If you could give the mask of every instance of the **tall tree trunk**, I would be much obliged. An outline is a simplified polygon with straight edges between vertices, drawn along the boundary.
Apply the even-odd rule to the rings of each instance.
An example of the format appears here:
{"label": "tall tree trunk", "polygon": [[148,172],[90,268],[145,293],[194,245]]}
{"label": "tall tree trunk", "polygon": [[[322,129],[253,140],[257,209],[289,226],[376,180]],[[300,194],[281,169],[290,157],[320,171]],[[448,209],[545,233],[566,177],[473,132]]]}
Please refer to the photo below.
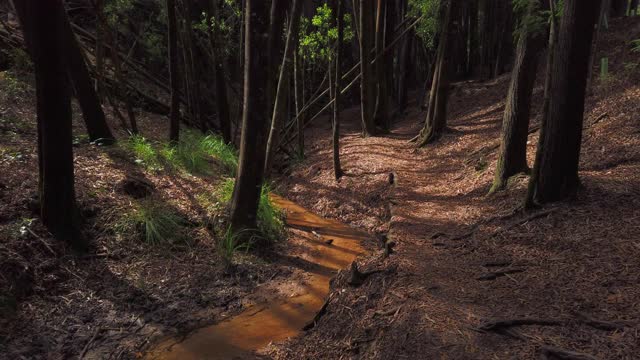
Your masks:
{"label": "tall tree trunk", "polygon": [[531,28],[529,19],[537,15],[539,4],[538,0],[530,2],[527,12],[522,21],[516,53],[516,57],[503,117],[502,138],[494,181],[490,193],[503,189],[511,176],[524,172],[528,172],[526,153],[532,93],[537,71],[539,54],[544,44],[544,38],[540,31]]}
{"label": "tall tree trunk", "polygon": [[477,71],[477,66],[479,62],[480,56],[479,52],[480,48],[480,45],[478,41],[478,19],[479,13],[478,0],[470,0],[469,3],[468,23],[469,31],[469,42],[468,40],[469,52],[468,65],[466,70],[467,72],[467,77],[472,77],[476,75]]}
{"label": "tall tree trunk", "polygon": [[193,37],[192,0],[182,0],[183,8],[182,6],[184,20],[183,27],[183,47],[185,62],[186,85],[190,94],[191,102],[190,107],[191,118],[196,125],[197,123],[203,132],[209,130],[209,125],[206,118],[202,112],[200,84],[196,76],[195,54],[196,46]]}
{"label": "tall tree trunk", "polygon": [[268,65],[268,55],[269,8],[267,2],[262,0],[246,0],[245,11],[245,60],[244,103],[239,165],[231,205],[231,226],[234,232],[257,228],[257,210],[263,182],[263,166],[265,158],[266,133],[268,122],[266,98],[267,79],[268,75],[265,71]]}
{"label": "tall tree trunk", "polygon": [[451,42],[453,38],[452,34],[455,26],[455,21],[458,11],[459,0],[448,0],[440,5],[446,7],[442,10],[443,14],[441,23],[442,28],[439,41],[437,54],[436,67],[433,78],[427,114],[424,126],[417,138],[418,147],[424,146],[440,138],[445,130],[447,125],[447,107],[449,94],[451,66],[451,53],[453,48]]}
{"label": "tall tree trunk", "polygon": [[304,95],[303,86],[304,88],[303,79],[303,68],[300,57],[296,48],[294,52],[294,68],[293,72],[294,78],[294,91],[296,114],[297,114],[296,119],[297,143],[297,150],[299,158],[304,158],[304,129],[305,115],[302,111],[305,105]]}
{"label": "tall tree trunk", "polygon": [[361,70],[361,100],[362,128],[364,136],[371,136],[376,134],[375,122],[373,117],[374,97],[372,89],[372,77],[370,53],[372,46],[372,21],[373,23],[372,4],[367,0],[360,0],[360,48]]}
{"label": "tall tree trunk", "polygon": [[280,55],[283,44],[282,33],[286,16],[286,12],[289,4],[289,0],[272,0],[271,3],[269,27],[269,42],[268,47],[269,51],[268,56],[268,67],[267,104],[269,110],[273,109],[275,98],[278,75],[279,74],[278,69],[280,62]]}
{"label": "tall tree trunk", "polygon": [[[125,81],[124,81],[118,48],[118,33],[117,29],[112,29],[112,31],[108,32],[110,35],[111,49],[112,47],[111,56],[114,67],[114,71],[117,84],[121,84],[126,89]],[[125,94],[124,99],[125,107],[131,128],[131,132],[134,134],[138,134],[139,132],[135,115],[129,94]]]}
{"label": "tall tree trunk", "polygon": [[166,5],[168,29],[168,50],[171,94],[170,115],[170,141],[175,142],[179,142],[180,118],[180,107],[179,78],[178,57],[177,26],[175,0],[166,0]]}
{"label": "tall tree trunk", "polygon": [[72,122],[68,72],[67,53],[69,37],[62,0],[52,0],[44,2],[35,0],[26,0],[24,5],[29,18],[29,30],[32,47],[32,56],[35,68],[37,100],[37,118],[39,138],[38,148],[40,168],[40,201],[42,222],[58,240],[67,242],[78,250],[84,250],[87,244],[80,231],[80,221],[75,199],[72,139]]}
{"label": "tall tree trunk", "polygon": [[532,178],[534,199],[538,204],[562,200],[575,194],[579,185],[578,169],[581,145],[586,85],[594,28],[601,0],[565,0],[562,19],[559,31],[557,53],[553,66],[551,90],[547,121],[545,125],[544,137],[538,151],[542,152],[537,176]]}
{"label": "tall tree trunk", "polygon": [[285,52],[280,72],[270,130],[266,151],[266,160],[264,165],[265,177],[269,176],[274,157],[277,150],[276,148],[280,142],[280,133],[285,119],[289,85],[289,77],[293,68],[293,60],[294,52],[297,48],[299,29],[303,0],[293,0],[293,6],[290,18],[285,47]]}
{"label": "tall tree trunk", "polygon": [[612,18],[623,17],[626,13],[628,6],[628,0],[611,0],[611,9],[610,14]]}
{"label": "tall tree trunk", "polygon": [[339,145],[340,129],[340,105],[341,83],[341,70],[342,50],[344,38],[344,18],[343,14],[344,10],[344,0],[333,0],[338,2],[335,7],[336,16],[335,20],[337,24],[338,36],[336,48],[334,73],[330,81],[334,82],[334,97],[332,131],[332,145],[334,176],[337,181],[343,176],[343,172],[340,161],[340,149]]}
{"label": "tall tree trunk", "polygon": [[[67,73],[76,91],[76,95],[80,104],[84,121],[90,141],[94,141],[99,140],[103,143],[111,143],[114,138],[108,125],[98,97],[92,84],[92,80],[89,74],[85,60],[76,38],[71,29],[66,13],[63,13],[61,18],[59,19],[63,24],[65,52],[69,59],[65,64]],[[28,17],[27,6],[27,1],[17,1],[13,0],[12,4],[22,27],[28,51],[33,54],[34,48],[31,40],[32,18]]]}
{"label": "tall tree trunk", "polygon": [[375,61],[377,89],[377,97],[374,118],[376,124],[380,125],[385,132],[390,130],[387,83],[386,72],[387,74],[386,66],[388,63],[386,60],[385,49],[387,32],[386,27],[388,0],[377,0],[376,35],[375,44],[377,60]]}
{"label": "tall tree trunk", "polygon": [[95,0],[96,22],[96,33],[95,56],[96,75],[95,78],[95,90],[101,100],[102,98],[102,90],[104,74],[104,55],[105,51],[104,40],[104,0]]}
{"label": "tall tree trunk", "polygon": [[231,123],[228,97],[226,84],[224,74],[224,67],[223,63],[224,57],[221,55],[217,45],[219,35],[221,30],[219,25],[218,16],[218,0],[210,0],[209,16],[216,18],[215,24],[212,28],[209,35],[210,44],[213,55],[214,66],[215,98],[217,114],[220,125],[221,133],[224,141],[228,144],[232,142],[231,127]]}

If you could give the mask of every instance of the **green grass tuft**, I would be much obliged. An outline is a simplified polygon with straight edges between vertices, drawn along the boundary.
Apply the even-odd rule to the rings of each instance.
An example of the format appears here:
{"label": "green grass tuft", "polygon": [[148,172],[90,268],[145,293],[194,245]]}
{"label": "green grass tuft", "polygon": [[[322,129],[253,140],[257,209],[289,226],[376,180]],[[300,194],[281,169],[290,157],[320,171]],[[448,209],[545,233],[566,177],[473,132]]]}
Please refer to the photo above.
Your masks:
{"label": "green grass tuft", "polygon": [[[262,186],[257,215],[257,226],[264,239],[272,242],[277,240],[283,235],[285,228],[282,213],[280,209],[276,207],[269,197],[270,187],[266,184]],[[228,179],[222,183],[218,191],[218,195],[221,202],[227,203],[231,201],[235,183],[234,179]]]}
{"label": "green grass tuft", "polygon": [[172,244],[184,240],[183,232],[185,223],[185,220],[169,208],[152,200],[147,200],[140,203],[131,215],[131,220],[137,228],[141,229],[143,233],[145,242],[152,245]]}
{"label": "green grass tuft", "polygon": [[203,151],[207,154],[217,159],[224,168],[228,171],[229,175],[235,175],[238,165],[238,156],[235,148],[231,145],[225,143],[221,136],[213,135],[208,135],[203,137],[202,137],[199,143]]}
{"label": "green grass tuft", "polygon": [[160,157],[153,144],[144,137],[140,135],[132,135],[125,141],[121,143],[124,148],[132,153],[135,158],[135,162],[142,165],[151,170],[158,170],[162,169],[162,165]]}
{"label": "green grass tuft", "polygon": [[236,252],[241,251],[248,251],[251,247],[255,235],[250,233],[249,241],[242,241],[242,238],[245,234],[242,232],[234,233],[229,226],[221,238],[218,244],[217,249],[220,255],[224,262],[226,267],[230,266],[233,262],[233,259]]}

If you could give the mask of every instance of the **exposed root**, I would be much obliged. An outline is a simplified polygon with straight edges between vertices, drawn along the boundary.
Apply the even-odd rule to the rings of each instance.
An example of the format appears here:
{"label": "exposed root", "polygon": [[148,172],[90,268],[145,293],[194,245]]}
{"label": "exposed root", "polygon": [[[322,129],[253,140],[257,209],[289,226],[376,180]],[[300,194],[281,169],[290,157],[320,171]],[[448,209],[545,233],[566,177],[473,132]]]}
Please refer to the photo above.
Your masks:
{"label": "exposed root", "polygon": [[571,351],[551,346],[546,346],[546,345],[541,348],[541,359],[544,360],[596,360],[596,358],[588,354]]}
{"label": "exposed root", "polygon": [[523,269],[506,269],[498,271],[497,271],[484,274],[476,278],[477,280],[484,281],[488,281],[497,279],[497,278],[505,276],[511,274],[520,273],[526,271]]}

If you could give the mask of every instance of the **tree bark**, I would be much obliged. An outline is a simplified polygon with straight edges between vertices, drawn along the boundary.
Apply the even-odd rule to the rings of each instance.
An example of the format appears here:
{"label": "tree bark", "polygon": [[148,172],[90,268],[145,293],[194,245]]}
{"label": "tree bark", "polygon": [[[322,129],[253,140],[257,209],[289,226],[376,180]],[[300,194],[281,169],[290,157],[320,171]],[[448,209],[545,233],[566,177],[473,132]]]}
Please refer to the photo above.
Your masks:
{"label": "tree bark", "polygon": [[293,60],[294,52],[297,48],[299,29],[303,0],[293,0],[293,6],[290,18],[285,47],[285,52],[280,72],[276,95],[269,136],[266,151],[266,160],[264,166],[265,177],[269,176],[277,146],[280,142],[280,135],[286,114],[289,83],[289,79],[293,66]]}
{"label": "tree bark", "polygon": [[179,142],[180,120],[180,94],[179,90],[180,86],[179,79],[178,56],[177,26],[175,0],[166,0],[166,5],[168,28],[168,50],[171,94],[170,109],[170,141],[175,142]]}
{"label": "tree bark", "polygon": [[386,32],[387,0],[377,0],[376,35],[375,44],[377,61],[375,62],[377,95],[374,117],[375,123],[381,127],[385,132],[390,130],[388,97],[386,72],[386,67],[387,63],[384,51],[386,43]]}
{"label": "tree bark", "polygon": [[75,199],[72,139],[72,113],[70,101],[70,90],[68,74],[67,52],[69,44],[68,25],[65,21],[64,7],[61,0],[52,0],[44,2],[33,0],[24,1],[26,13],[30,19],[28,32],[32,45],[32,55],[36,76],[38,143],[40,170],[40,201],[42,222],[58,240],[67,242],[77,250],[84,250],[87,244],[80,231],[80,221]]}
{"label": "tree bark", "polygon": [[[231,124],[229,103],[226,84],[224,74],[223,56],[220,55],[217,44],[218,38],[220,32],[219,21],[216,19],[215,25],[211,30],[209,37],[211,49],[213,53],[214,68],[215,96],[215,100],[218,119],[220,124],[220,128],[223,139],[227,144],[232,143]],[[218,16],[218,7],[217,0],[210,0],[209,14],[217,19]]]}
{"label": "tree bark", "polygon": [[373,117],[374,97],[372,89],[372,77],[370,53],[372,46],[372,40],[371,42],[373,16],[371,3],[367,0],[360,0],[360,47],[361,69],[361,100],[362,128],[364,136],[372,136],[376,134],[375,122]]}
{"label": "tree bark", "polygon": [[453,38],[452,33],[454,29],[456,16],[458,10],[459,0],[448,0],[445,4],[444,0],[441,6],[446,6],[443,10],[442,23],[442,28],[438,48],[436,64],[436,68],[434,74],[425,124],[418,137],[418,146],[422,147],[439,139],[445,130],[447,125],[447,108],[449,93],[451,67],[452,63],[451,58],[452,47],[450,43]]}
{"label": "tree bark", "polygon": [[302,112],[305,105],[303,86],[303,68],[300,57],[296,49],[294,53],[294,89],[295,105],[297,117],[296,123],[297,139],[297,150],[299,158],[304,158],[304,125],[306,116],[306,112]]}
{"label": "tree bark", "polygon": [[239,165],[231,205],[231,227],[234,232],[257,229],[257,212],[263,181],[263,166],[265,158],[266,133],[268,121],[267,114],[266,92],[268,75],[265,71],[268,65],[268,55],[269,8],[267,2],[262,0],[246,0],[245,11],[245,61],[244,102]]}
{"label": "tree bark", "polygon": [[287,0],[272,0],[271,3],[269,27],[269,42],[268,47],[269,51],[268,56],[268,71],[267,100],[268,109],[271,110],[275,103],[275,98],[278,75],[278,66],[280,63],[280,55],[283,44],[282,35],[282,30],[283,28],[289,1]]}
{"label": "tree bark", "polygon": [[532,177],[533,199],[538,203],[545,203],[562,200],[574,195],[579,185],[578,169],[581,145],[586,85],[589,62],[595,23],[597,18],[600,0],[565,0],[562,19],[559,30],[556,58],[553,64],[548,118],[545,124],[544,136],[538,150],[541,154],[537,176]]}
{"label": "tree bark", "polygon": [[334,65],[330,64],[329,67],[334,69],[333,74],[330,74],[330,80],[333,84],[333,97],[334,101],[333,108],[332,135],[332,153],[334,173],[335,180],[339,180],[343,176],[343,172],[340,161],[340,149],[339,145],[340,129],[340,104],[341,82],[341,70],[342,50],[344,38],[344,20],[343,16],[344,8],[344,0],[334,0],[335,17],[334,21],[337,26],[338,35],[335,56]]}
{"label": "tree bark", "polygon": [[535,17],[540,3],[536,0],[529,3],[527,13],[524,17],[517,47],[514,68],[511,75],[511,80],[503,117],[502,140],[493,184],[490,193],[503,189],[506,185],[507,180],[514,175],[529,171],[526,157],[526,153],[532,92],[537,72],[539,53],[542,49],[544,44],[544,39],[541,33],[532,29],[527,18]]}

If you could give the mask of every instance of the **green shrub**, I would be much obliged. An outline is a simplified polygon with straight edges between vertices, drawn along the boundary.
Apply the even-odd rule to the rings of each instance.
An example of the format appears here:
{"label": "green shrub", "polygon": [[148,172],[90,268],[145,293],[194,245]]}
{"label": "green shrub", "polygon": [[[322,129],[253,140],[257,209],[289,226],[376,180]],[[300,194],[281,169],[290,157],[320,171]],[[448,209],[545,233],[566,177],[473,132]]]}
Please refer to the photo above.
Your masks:
{"label": "green shrub", "polygon": [[186,220],[164,205],[152,200],[146,200],[139,203],[135,210],[131,215],[131,220],[137,229],[141,230],[143,234],[145,242],[152,245],[172,244],[184,240],[183,232]]}
{"label": "green shrub", "polygon": [[249,241],[240,241],[245,234],[242,232],[234,233],[229,226],[225,232],[218,243],[217,250],[224,262],[226,267],[230,266],[233,262],[234,254],[238,251],[248,251],[253,243],[253,238],[254,234],[249,234]]}

